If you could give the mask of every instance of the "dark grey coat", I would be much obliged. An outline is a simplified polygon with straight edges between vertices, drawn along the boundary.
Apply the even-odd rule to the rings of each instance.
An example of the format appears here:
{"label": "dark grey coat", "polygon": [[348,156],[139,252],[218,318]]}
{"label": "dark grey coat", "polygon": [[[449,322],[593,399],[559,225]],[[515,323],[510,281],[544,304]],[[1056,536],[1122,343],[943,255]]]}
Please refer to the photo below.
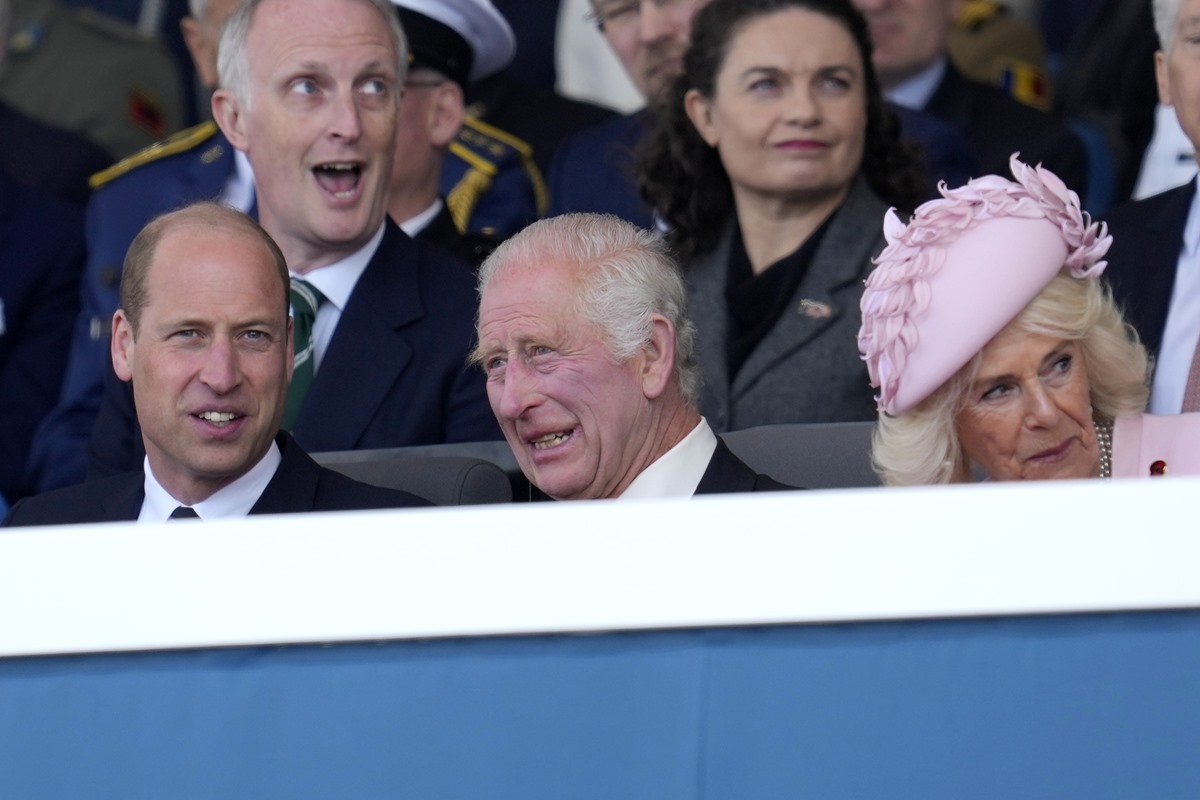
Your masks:
{"label": "dark grey coat", "polygon": [[865,279],[873,267],[871,261],[884,247],[882,225],[887,206],[860,178],[851,190],[823,238],[789,308],[749,356],[731,386],[728,374],[726,347],[730,322],[725,295],[733,227],[729,225],[715,248],[697,258],[684,273],[689,285],[690,314],[698,329],[698,356],[704,379],[699,406],[712,428],[719,432],[769,424],[872,420],[877,414],[865,364],[860,360],[856,338],[861,322],[859,304]]}

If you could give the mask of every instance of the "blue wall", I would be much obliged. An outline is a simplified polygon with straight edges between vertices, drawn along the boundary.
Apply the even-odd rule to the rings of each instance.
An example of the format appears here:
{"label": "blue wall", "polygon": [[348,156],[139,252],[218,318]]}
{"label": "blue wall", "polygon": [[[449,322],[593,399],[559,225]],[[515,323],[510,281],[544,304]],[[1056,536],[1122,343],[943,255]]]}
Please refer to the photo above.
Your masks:
{"label": "blue wall", "polygon": [[1200,611],[725,629],[141,653],[0,660],[0,798],[551,798],[1061,798],[1200,798]]}

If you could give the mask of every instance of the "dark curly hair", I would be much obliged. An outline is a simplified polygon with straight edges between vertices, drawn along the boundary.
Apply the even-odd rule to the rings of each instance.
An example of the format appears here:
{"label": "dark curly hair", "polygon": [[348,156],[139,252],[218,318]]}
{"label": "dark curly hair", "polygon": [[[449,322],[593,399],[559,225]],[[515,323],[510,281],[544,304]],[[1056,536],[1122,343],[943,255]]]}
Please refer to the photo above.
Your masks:
{"label": "dark curly hair", "polygon": [[861,174],[876,194],[905,213],[914,209],[926,192],[926,182],[915,153],[899,141],[899,124],[885,104],[871,59],[872,51],[865,20],[848,0],[714,0],[698,12],[693,21],[691,45],[684,59],[684,72],[672,84],[662,101],[653,108],[654,126],[638,150],[638,184],[643,197],[670,223],[672,241],[685,264],[696,254],[713,248],[733,210],[732,187],[718,153],[703,140],[687,115],[683,97],[693,88],[709,99],[714,96],[716,80],[733,38],[746,23],[758,17],[794,8],[821,14],[838,22],[851,34],[862,60],[867,117]]}

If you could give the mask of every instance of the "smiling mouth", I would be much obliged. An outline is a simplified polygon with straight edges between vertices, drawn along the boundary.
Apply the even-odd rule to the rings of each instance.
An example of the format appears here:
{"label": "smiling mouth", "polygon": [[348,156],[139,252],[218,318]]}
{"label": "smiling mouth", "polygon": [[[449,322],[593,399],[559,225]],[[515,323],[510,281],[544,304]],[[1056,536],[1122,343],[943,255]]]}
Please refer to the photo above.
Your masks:
{"label": "smiling mouth", "polygon": [[1056,461],[1065,455],[1068,451],[1072,443],[1072,439],[1068,439],[1058,445],[1039,452],[1030,457],[1029,460],[1035,462],[1039,462]]}
{"label": "smiling mouth", "polygon": [[559,446],[573,436],[574,431],[561,431],[563,432],[550,433],[529,441],[535,450],[544,450]]}
{"label": "smiling mouth", "polygon": [[363,169],[361,164],[350,162],[335,162],[315,167],[313,171],[318,184],[327,192],[336,198],[343,199],[352,197],[357,189],[361,180]]}
{"label": "smiling mouth", "polygon": [[236,420],[241,418],[241,415],[231,412],[204,411],[194,416],[217,427],[225,427]]}

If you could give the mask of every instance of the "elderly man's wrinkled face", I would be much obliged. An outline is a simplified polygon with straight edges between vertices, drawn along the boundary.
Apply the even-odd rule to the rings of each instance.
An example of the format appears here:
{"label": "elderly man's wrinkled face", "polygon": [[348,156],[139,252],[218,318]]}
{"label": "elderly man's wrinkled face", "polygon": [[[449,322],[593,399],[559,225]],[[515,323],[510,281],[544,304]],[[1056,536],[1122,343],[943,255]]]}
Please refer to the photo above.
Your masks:
{"label": "elderly man's wrinkled face", "polygon": [[530,266],[512,265],[501,270],[486,287],[480,306],[478,360],[485,371],[490,404],[523,471],[533,484],[556,500],[617,497],[646,466],[652,422],[651,403],[642,387],[644,356],[639,354],[622,365],[614,362],[596,326],[580,318],[577,305],[578,283],[571,267],[550,264]]}
{"label": "elderly man's wrinkled face", "polygon": [[657,97],[683,69],[683,57],[690,43],[690,29],[693,16],[709,0],[593,0],[593,10],[602,27],[605,36],[635,85],[648,100]]}
{"label": "elderly man's wrinkled face", "polygon": [[1026,332],[1011,324],[985,346],[976,379],[969,389],[954,422],[965,453],[995,480],[1094,478],[1099,472],[1099,450],[1092,417],[1087,367],[1078,343]]}

